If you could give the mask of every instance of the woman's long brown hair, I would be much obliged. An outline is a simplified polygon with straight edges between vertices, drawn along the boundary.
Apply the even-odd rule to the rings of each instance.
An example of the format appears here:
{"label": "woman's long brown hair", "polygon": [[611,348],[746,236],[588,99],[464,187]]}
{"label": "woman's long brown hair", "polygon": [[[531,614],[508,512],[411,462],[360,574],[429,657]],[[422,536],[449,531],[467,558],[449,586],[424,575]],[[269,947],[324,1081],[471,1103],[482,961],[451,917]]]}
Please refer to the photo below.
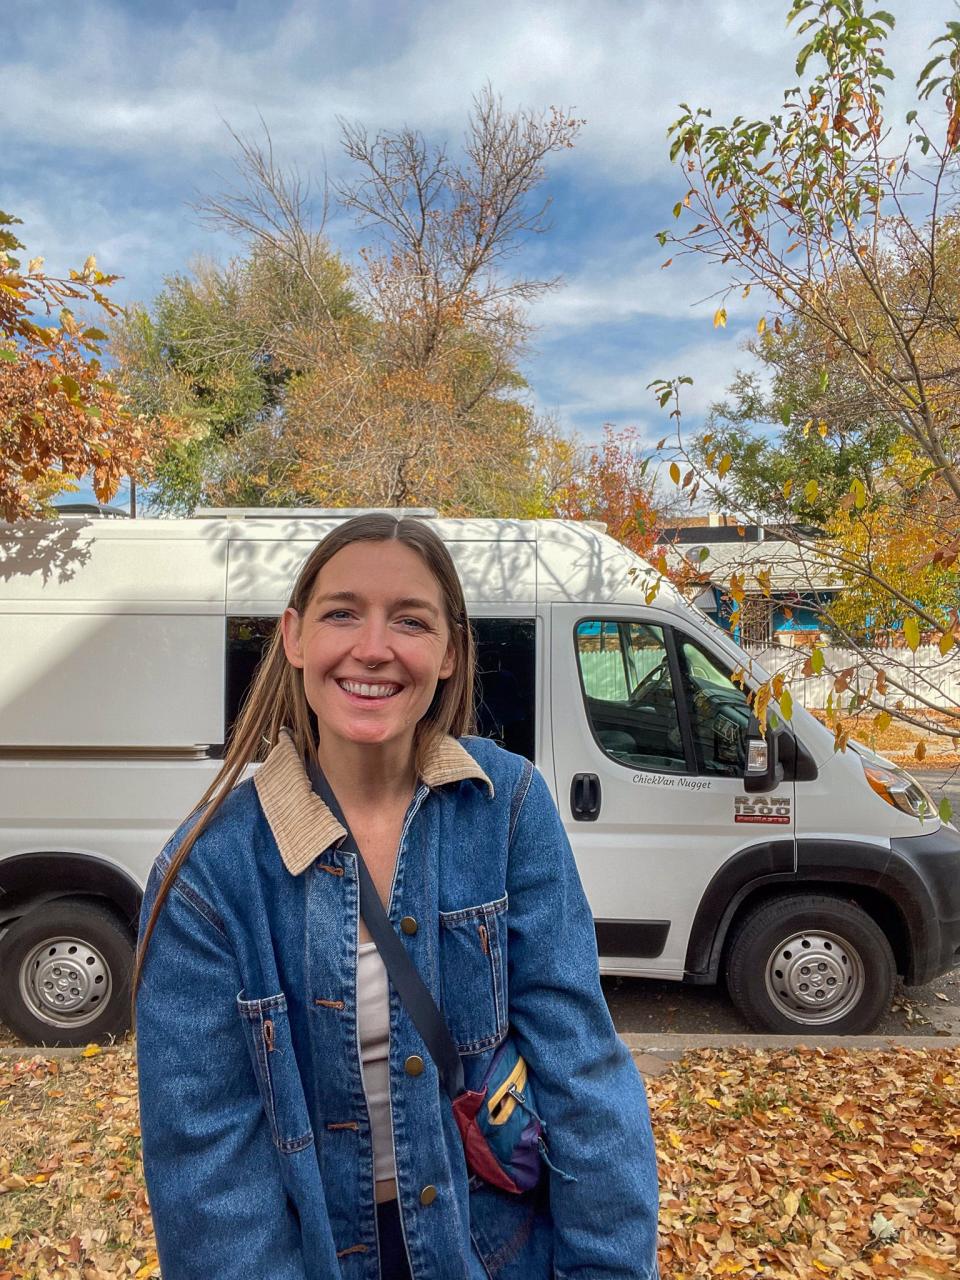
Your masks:
{"label": "woman's long brown hair", "polygon": [[[474,730],[474,648],[460,580],[445,544],[422,518],[372,514],[355,517],[334,528],[305,560],[288,602],[302,617],[306,610],[320,569],[339,551],[354,542],[399,541],[419,554],[439,585],[455,657],[454,671],[439,687],[430,707],[415,729],[415,763],[419,773],[431,744],[446,734],[459,736]],[[286,661],[281,628],[278,622],[267,651],[261,661],[229,741],[221,769],[189,816],[201,815],[179,845],[165,873],[139,945],[132,980],[132,1022],[136,1017],[135,1001],[147,947],[166,896],[193,847],[216,816],[221,804],[247,768],[277,743],[281,729],[288,728],[301,759],[317,748],[313,717],[304,692],[302,671]]]}

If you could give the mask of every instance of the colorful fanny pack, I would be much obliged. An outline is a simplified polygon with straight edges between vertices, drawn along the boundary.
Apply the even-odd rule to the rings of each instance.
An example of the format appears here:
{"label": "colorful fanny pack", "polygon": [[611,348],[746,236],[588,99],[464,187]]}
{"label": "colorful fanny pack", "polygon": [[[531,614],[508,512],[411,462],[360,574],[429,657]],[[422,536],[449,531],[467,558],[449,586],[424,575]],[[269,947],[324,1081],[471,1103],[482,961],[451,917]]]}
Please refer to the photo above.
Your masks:
{"label": "colorful fanny pack", "polygon": [[[478,1090],[465,1090],[463,1068],[456,1045],[436,1004],[390,922],[336,797],[314,758],[305,763],[314,789],[347,832],[347,838],[340,846],[356,856],[361,914],[375,943],[391,980],[435,1063],[442,1086],[449,1096],[470,1172],[500,1189],[517,1195],[532,1189],[539,1183],[543,1162],[548,1164],[545,1127],[535,1110],[527,1064],[509,1037],[497,1049]],[[573,1180],[558,1170],[564,1180]]]}

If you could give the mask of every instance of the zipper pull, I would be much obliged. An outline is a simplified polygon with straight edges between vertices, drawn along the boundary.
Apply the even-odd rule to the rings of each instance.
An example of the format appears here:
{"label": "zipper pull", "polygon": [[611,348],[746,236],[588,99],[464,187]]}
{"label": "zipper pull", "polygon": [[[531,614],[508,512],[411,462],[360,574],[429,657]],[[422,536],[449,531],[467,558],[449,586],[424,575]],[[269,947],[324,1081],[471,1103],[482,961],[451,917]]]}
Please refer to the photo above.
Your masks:
{"label": "zipper pull", "polygon": [[485,924],[480,924],[478,928],[482,949],[485,956],[489,956],[489,943],[488,932]]}
{"label": "zipper pull", "polygon": [[274,1023],[270,1018],[264,1020],[263,1025],[263,1039],[268,1052],[273,1052],[275,1048]]}

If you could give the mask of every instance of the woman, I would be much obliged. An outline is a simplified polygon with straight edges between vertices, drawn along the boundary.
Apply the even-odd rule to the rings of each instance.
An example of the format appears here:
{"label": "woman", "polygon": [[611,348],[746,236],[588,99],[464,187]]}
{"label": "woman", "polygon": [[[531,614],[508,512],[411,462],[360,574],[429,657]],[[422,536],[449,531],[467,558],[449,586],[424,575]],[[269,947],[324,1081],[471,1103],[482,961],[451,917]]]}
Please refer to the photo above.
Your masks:
{"label": "woman", "polygon": [[[216,782],[156,861],[144,898],[135,989],[144,1165],[164,1280],[387,1278],[642,1278],[656,1276],[656,1168],[643,1084],[613,1028],[601,993],[592,919],[557,810],[542,777],[526,761],[468,733],[472,723],[473,648],[461,587],[445,545],[423,520],[371,513],[338,525],[308,557],[256,679]],[[518,1196],[495,1188],[467,1171],[462,1140],[432,1060],[386,973],[359,913],[356,859],[339,847],[345,831],[313,790],[305,765],[312,755],[334,792],[393,925],[439,1006],[460,1053],[468,1088],[476,1088],[508,1032],[525,1061],[549,1146],[539,1186]],[[270,750],[252,780],[238,782],[265,742]]]}

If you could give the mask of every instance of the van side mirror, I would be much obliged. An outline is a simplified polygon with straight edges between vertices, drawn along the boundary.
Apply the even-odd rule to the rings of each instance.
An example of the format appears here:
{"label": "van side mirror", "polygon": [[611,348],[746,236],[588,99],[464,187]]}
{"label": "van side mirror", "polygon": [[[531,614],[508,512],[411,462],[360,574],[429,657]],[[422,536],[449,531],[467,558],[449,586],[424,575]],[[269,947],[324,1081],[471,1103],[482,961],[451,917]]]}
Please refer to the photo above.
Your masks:
{"label": "van side mirror", "polygon": [[768,724],[765,736],[761,736],[759,723],[755,716],[751,715],[746,734],[746,760],[744,772],[744,790],[748,793],[762,793],[774,790],[783,779],[784,771],[779,759],[779,740],[783,729]]}

